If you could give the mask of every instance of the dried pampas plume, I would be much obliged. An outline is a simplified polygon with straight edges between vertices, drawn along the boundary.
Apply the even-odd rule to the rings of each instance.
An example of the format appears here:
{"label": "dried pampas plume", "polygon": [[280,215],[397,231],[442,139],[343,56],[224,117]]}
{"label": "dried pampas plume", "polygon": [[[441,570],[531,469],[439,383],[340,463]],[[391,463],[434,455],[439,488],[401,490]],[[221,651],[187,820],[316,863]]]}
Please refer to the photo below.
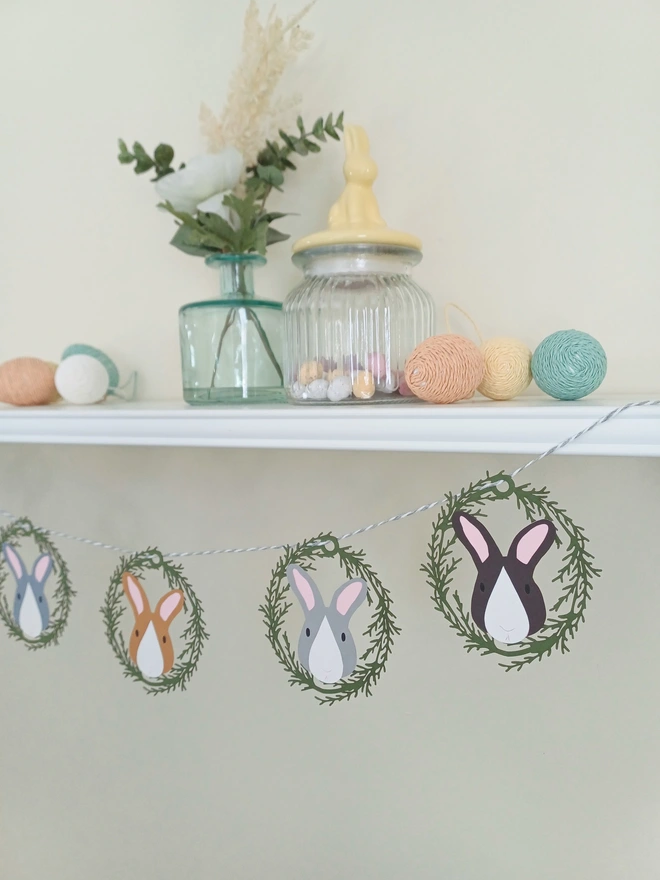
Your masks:
{"label": "dried pampas plume", "polygon": [[299,12],[284,22],[277,14],[276,6],[272,7],[265,23],[261,24],[256,0],[250,0],[245,17],[241,59],[231,78],[226,106],[219,118],[203,103],[200,110],[200,127],[210,152],[217,152],[232,144],[242,153],[246,166],[254,164],[267,139],[274,139],[279,128],[287,124],[300,100],[299,95],[286,99],[276,98],[274,94],[285,69],[308,47],[313,37],[312,33],[301,28],[299,24],[316,2],[310,2]]}

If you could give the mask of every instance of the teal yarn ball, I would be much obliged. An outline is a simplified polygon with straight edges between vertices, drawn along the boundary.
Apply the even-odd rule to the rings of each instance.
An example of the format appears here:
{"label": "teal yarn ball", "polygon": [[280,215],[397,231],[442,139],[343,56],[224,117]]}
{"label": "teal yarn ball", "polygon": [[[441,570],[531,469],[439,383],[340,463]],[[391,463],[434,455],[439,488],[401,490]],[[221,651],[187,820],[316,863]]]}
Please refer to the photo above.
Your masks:
{"label": "teal yarn ball", "polygon": [[114,389],[118,387],[120,379],[117,367],[110,357],[101,350],[89,345],[83,344],[74,344],[67,347],[62,355],[61,360],[65,360],[68,356],[81,354],[90,356],[101,362],[108,372],[109,380],[109,388]]}
{"label": "teal yarn ball", "polygon": [[545,338],[535,350],[532,360],[532,373],[538,387],[547,394],[559,400],[576,400],[587,396],[599,387],[605,377],[607,369],[607,358],[604,349],[596,339],[587,333],[575,330],[557,331]]}

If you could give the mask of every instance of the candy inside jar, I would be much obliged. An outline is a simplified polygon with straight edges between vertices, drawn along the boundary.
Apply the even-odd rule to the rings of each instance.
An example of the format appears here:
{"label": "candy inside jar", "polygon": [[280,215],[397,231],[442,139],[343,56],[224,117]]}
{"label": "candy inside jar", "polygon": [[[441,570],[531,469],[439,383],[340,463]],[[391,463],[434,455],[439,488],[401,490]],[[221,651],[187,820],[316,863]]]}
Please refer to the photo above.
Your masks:
{"label": "candy inside jar", "polygon": [[284,304],[286,341],[285,386],[290,400],[301,403],[347,404],[415,401],[404,382],[405,361],[418,343],[433,334],[433,304],[428,294],[412,280],[411,270],[421,259],[421,244],[415,236],[389,229],[382,220],[371,187],[378,170],[370,156],[367,135],[358,126],[346,126],[345,191],[329,212],[329,230],[302,239],[295,244],[293,261],[305,273],[302,283],[289,294]]}

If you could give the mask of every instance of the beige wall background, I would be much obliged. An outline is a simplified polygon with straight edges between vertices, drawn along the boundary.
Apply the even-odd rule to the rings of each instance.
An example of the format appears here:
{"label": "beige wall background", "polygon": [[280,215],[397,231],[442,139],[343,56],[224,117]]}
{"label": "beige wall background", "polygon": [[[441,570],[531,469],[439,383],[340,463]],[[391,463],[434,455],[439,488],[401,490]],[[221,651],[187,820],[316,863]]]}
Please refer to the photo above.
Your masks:
{"label": "beige wall background", "polygon": [[[212,639],[187,693],[152,699],[124,679],[104,639],[98,608],[117,557],[62,542],[79,593],[61,646],[35,654],[0,638],[0,876],[16,880],[136,877],[335,878],[476,878],[657,877],[660,791],[657,622],[660,607],[655,556],[658,477],[653,461],[569,459],[546,461],[531,473],[588,529],[603,574],[572,652],[508,676],[491,659],[467,655],[431,604],[420,568],[432,522],[428,515],[375,533],[358,542],[392,591],[403,633],[373,698],[327,709],[288,685],[267,644],[258,612],[275,556],[192,561],[185,568],[203,601]],[[422,235],[426,253],[417,275],[441,303],[452,298],[472,312],[487,334],[512,333],[533,345],[555,328],[577,326],[599,337],[610,355],[609,391],[655,389],[660,248],[660,125],[657,96],[660,6],[641,0],[465,0],[461,3],[320,0],[308,20],[318,39],[285,86],[303,90],[305,116],[344,108],[348,119],[367,125],[381,172],[377,193],[388,222]],[[200,99],[219,108],[239,49],[243,3],[7,0],[0,3],[0,78],[4,85],[0,188],[0,360],[27,353],[55,360],[71,341],[95,343],[140,372],[142,397],[167,400],[180,395],[176,311],[183,302],[213,294],[215,278],[201,265],[166,246],[171,222],[156,212],[151,186],[115,163],[115,139],[172,142],[182,159],[201,149],[195,117]],[[1,447],[0,504],[50,526],[136,548],[154,544],[173,549],[301,539],[325,528],[342,531],[427,500],[517,460],[499,457]],[[342,150],[336,146],[306,160],[281,201],[301,212],[287,226],[294,236],[321,226],[338,189]],[[261,275],[261,293],[281,299],[296,278],[285,245]],[[518,513],[504,502],[491,516],[492,530],[504,545],[521,525]],[[468,597],[474,574],[466,562],[459,585]]]}

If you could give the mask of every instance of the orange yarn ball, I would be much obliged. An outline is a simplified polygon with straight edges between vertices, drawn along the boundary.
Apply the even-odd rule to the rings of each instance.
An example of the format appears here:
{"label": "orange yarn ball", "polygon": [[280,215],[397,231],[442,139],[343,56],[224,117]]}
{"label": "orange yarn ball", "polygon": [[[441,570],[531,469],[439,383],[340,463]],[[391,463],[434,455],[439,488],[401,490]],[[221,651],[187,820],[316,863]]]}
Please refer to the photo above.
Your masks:
{"label": "orange yarn ball", "polygon": [[21,357],[6,362],[0,366],[0,401],[17,406],[26,406],[43,405],[55,402],[60,397],[55,386],[54,376],[56,365],[32,357]]}
{"label": "orange yarn ball", "polygon": [[442,404],[452,403],[472,397],[483,378],[485,368],[483,355],[479,348],[467,338],[454,334],[444,334],[428,338],[418,345],[407,360],[405,368],[405,380],[411,391],[422,400]]}

